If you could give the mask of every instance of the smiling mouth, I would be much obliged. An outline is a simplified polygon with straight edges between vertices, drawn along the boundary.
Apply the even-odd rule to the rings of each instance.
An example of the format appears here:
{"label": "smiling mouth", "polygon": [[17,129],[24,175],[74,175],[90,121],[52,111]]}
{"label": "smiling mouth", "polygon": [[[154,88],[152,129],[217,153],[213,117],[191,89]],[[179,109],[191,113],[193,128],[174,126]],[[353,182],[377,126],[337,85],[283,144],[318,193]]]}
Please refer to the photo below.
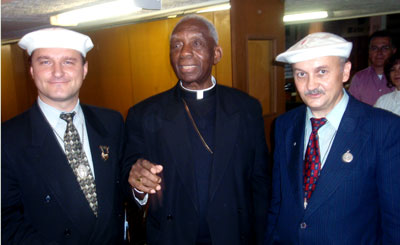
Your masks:
{"label": "smiling mouth", "polygon": [[68,83],[68,81],[64,80],[53,80],[48,82],[51,84],[57,84]]}
{"label": "smiling mouth", "polygon": [[198,66],[192,65],[182,65],[180,66],[179,66],[182,71],[189,71],[193,70]]}

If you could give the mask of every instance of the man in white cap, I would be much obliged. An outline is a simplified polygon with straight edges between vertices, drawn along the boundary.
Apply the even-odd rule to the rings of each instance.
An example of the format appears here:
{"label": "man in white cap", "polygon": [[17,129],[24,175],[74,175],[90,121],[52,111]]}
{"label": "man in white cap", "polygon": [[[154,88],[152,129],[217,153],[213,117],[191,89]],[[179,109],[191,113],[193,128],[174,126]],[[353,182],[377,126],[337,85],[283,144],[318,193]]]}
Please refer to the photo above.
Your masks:
{"label": "man in white cap", "polygon": [[88,64],[85,58],[87,53],[93,46],[91,39],[85,35],[62,28],[49,28],[28,33],[18,43],[20,47],[26,50],[30,56],[30,72],[38,91],[37,101],[29,110],[2,124],[2,146],[1,197],[2,213],[1,218],[2,244],[121,244],[123,237],[123,209],[119,183],[119,166],[123,137],[123,118],[118,112],[81,104],[79,100],[79,91],[88,70]]}
{"label": "man in white cap", "polygon": [[277,56],[276,60],[292,64],[294,78],[297,91],[305,104],[279,117],[276,122],[272,201],[268,219],[268,230],[266,236],[266,244],[400,244],[400,132],[397,128],[400,124],[400,117],[371,107],[355,99],[343,89],[343,83],[349,79],[351,63],[347,61],[353,44],[331,33],[315,33],[307,36],[285,52]]}

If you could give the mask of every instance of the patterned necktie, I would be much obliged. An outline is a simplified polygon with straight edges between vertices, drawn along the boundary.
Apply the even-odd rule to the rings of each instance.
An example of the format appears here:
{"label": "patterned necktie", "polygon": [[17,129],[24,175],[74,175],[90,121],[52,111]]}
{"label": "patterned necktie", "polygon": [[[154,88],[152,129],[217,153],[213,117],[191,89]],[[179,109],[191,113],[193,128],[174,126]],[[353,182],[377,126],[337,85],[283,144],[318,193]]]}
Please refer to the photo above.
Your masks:
{"label": "patterned necktie", "polygon": [[306,208],[308,199],[310,199],[311,195],[315,189],[318,178],[320,174],[321,165],[320,156],[318,136],[318,129],[324,125],[328,119],[324,118],[319,119],[311,118],[312,130],[308,143],[306,152],[305,157],[304,164],[305,164],[303,172],[304,178],[304,208]]}
{"label": "patterned necktie", "polygon": [[81,144],[78,132],[73,123],[73,117],[75,116],[75,112],[70,113],[61,113],[60,118],[66,121],[67,125],[66,130],[64,136],[64,141],[65,153],[67,157],[69,163],[86,198],[92,210],[96,217],[98,209],[97,199],[96,188],[93,175],[91,170],[85,153]]}

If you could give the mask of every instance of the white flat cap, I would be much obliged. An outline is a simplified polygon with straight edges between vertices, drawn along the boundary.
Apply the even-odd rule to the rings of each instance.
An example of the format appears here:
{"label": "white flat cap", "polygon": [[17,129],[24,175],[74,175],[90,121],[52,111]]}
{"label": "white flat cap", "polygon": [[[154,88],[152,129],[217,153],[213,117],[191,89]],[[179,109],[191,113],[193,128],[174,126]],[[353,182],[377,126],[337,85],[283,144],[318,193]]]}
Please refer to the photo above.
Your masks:
{"label": "white flat cap", "polygon": [[331,33],[321,32],[313,33],[308,35],[304,38],[291,47],[286,51],[280,54],[276,57],[276,61],[283,62],[291,64],[325,56],[337,56],[347,58],[349,57],[352,47],[352,43],[347,41],[341,37]]}
{"label": "white flat cap", "polygon": [[55,28],[47,28],[31,32],[25,35],[21,39],[18,44],[21,48],[26,50],[30,56],[34,50],[40,48],[65,48],[77,50],[79,52],[85,57],[87,52],[93,48],[93,44],[90,38],[86,35],[70,30],[62,28],[57,27]]}

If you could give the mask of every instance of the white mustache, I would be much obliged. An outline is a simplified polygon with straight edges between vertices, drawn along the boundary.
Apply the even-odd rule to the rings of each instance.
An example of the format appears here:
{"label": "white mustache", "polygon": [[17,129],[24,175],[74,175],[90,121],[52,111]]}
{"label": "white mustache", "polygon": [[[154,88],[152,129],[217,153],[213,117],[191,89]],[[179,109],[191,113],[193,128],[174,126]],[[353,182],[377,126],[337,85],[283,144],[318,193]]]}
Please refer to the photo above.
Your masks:
{"label": "white mustache", "polygon": [[319,88],[317,88],[315,89],[306,91],[305,94],[306,95],[312,95],[325,94],[325,91]]}

